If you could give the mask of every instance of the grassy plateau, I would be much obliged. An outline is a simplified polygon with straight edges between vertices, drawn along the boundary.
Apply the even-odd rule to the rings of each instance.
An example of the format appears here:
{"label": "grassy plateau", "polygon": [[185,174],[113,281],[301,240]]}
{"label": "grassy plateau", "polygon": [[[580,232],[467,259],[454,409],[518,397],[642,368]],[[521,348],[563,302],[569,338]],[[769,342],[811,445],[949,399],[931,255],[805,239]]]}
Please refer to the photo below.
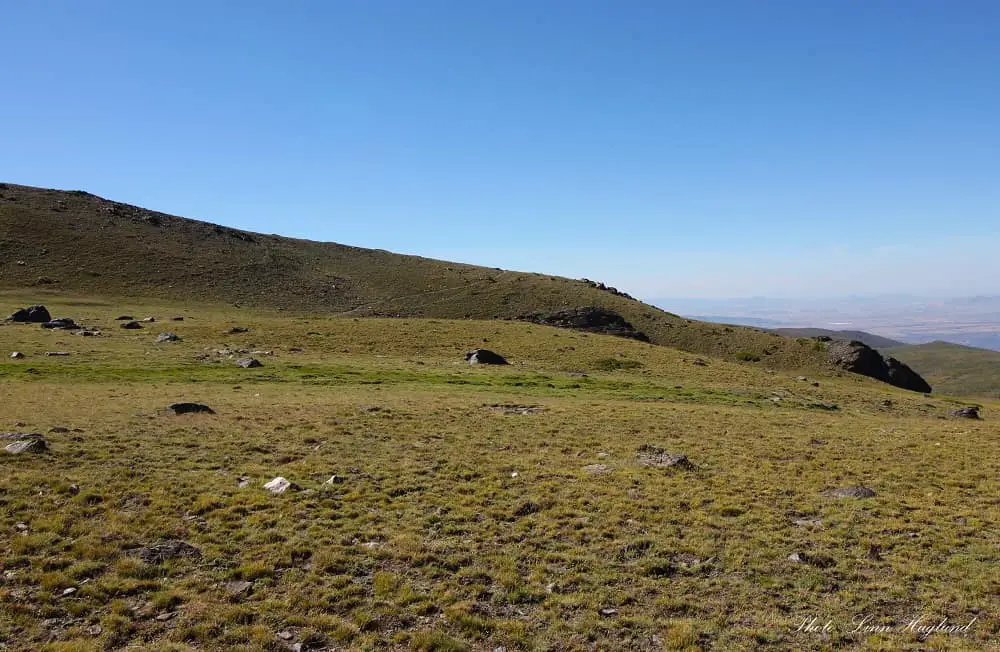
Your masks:
{"label": "grassy plateau", "polygon": [[[49,452],[0,455],[0,648],[12,650],[757,650],[978,650],[995,648],[1000,634],[1000,432],[997,401],[982,402],[983,421],[950,417],[960,401],[908,392],[850,374],[779,369],[629,340],[508,321],[347,317],[167,300],[136,302],[68,294],[44,297],[51,312],[102,331],[92,338],[20,324],[0,324],[0,432],[37,432],[47,437]],[[495,350],[512,363],[504,367],[469,366],[463,353],[478,346]],[[642,464],[649,451],[685,454],[691,464],[662,468]],[[0,294],[4,314],[39,300],[35,291]],[[208,404],[216,413],[177,415],[165,408],[181,400]],[[870,487],[873,498],[834,498],[827,490],[856,485]],[[116,316],[155,317],[140,330],[122,330]],[[280,475],[299,487],[276,495],[262,486]],[[918,630],[946,620],[961,632]],[[261,368],[241,369],[234,360],[252,355]],[[181,336],[179,342],[153,342],[165,330]]]}

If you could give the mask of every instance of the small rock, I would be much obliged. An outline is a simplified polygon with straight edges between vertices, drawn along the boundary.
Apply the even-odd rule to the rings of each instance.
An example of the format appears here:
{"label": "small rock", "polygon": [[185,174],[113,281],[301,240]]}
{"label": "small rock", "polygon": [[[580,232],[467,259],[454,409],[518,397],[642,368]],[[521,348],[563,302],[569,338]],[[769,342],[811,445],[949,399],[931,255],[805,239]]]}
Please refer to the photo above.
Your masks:
{"label": "small rock", "polygon": [[96,337],[101,335],[100,331],[86,329],[84,330],[75,331],[74,335],[84,337]]}
{"label": "small rock", "polygon": [[174,333],[170,332],[165,332],[158,335],[155,341],[158,343],[173,342],[177,342],[183,339]]}
{"label": "small rock", "polygon": [[286,631],[282,631],[277,633],[277,637],[282,640],[287,641],[292,640],[295,636],[290,632]]}
{"label": "small rock", "polygon": [[49,433],[58,434],[69,433],[69,428],[61,426],[54,426],[49,429]]}
{"label": "small rock", "polygon": [[979,408],[978,406],[965,406],[952,411],[950,414],[955,417],[971,419],[980,419]]}
{"label": "small rock", "polygon": [[794,524],[801,527],[817,527],[821,526],[821,519],[799,519],[794,521]]}
{"label": "small rock", "polygon": [[129,321],[124,323],[119,326],[123,329],[134,330],[138,329],[142,329],[143,327],[139,322],[132,320],[134,321]]}
{"label": "small rock", "polygon": [[788,560],[793,562],[800,563],[804,563],[804,557],[800,553],[796,552],[788,556]]}
{"label": "small rock", "polygon": [[327,485],[340,484],[344,482],[345,478],[341,476],[334,474],[323,484]]}
{"label": "small rock", "polygon": [[836,565],[836,560],[826,555],[813,555],[802,552],[795,552],[788,556],[788,560],[797,563],[805,563],[820,568],[828,568]]}
{"label": "small rock", "polygon": [[68,596],[73,594],[77,592],[78,589],[74,587],[70,587],[65,589],[62,591],[62,596]]}
{"label": "small rock", "polygon": [[81,328],[80,326],[76,324],[74,320],[70,318],[58,318],[41,324],[41,327],[45,329],[68,330],[77,330]]}
{"label": "small rock", "polygon": [[243,358],[236,361],[236,365],[242,368],[258,368],[263,366],[261,362],[260,362],[254,358]]}
{"label": "small rock", "polygon": [[104,631],[100,625],[94,625],[87,628],[86,633],[90,636],[98,636]]}
{"label": "small rock", "polygon": [[833,498],[869,498],[877,495],[874,491],[861,485],[830,489],[823,492],[823,495]]}
{"label": "small rock", "polygon": [[275,494],[280,494],[288,490],[295,491],[301,490],[299,486],[283,477],[279,476],[264,484],[263,487],[271,492]]}
{"label": "small rock", "polygon": [[47,451],[49,447],[45,439],[38,437],[13,442],[5,447],[6,452],[10,454],[37,453],[42,453]]}
{"label": "small rock", "polygon": [[646,444],[638,449],[637,454],[640,464],[657,468],[668,468],[693,469],[694,465],[689,461],[686,455],[678,453],[670,453],[657,446]]}
{"label": "small rock", "polygon": [[157,544],[137,549],[129,553],[138,557],[143,561],[149,564],[160,564],[167,560],[178,558],[196,558],[201,557],[201,551],[197,548],[183,541],[177,540],[167,540]]}
{"label": "small rock", "polygon": [[176,403],[169,406],[169,409],[173,410],[178,415],[192,413],[200,413],[215,414],[214,410],[206,405],[202,404],[187,402],[183,402],[181,403]]}
{"label": "small rock", "polygon": [[176,615],[176,612],[168,612],[159,614],[154,618],[158,621],[163,622],[170,620]]}
{"label": "small rock", "polygon": [[510,477],[512,478],[516,478],[519,477],[519,473],[517,472],[512,472]]}
{"label": "small rock", "polygon": [[15,360],[19,359],[23,359],[26,357],[23,353],[18,351],[15,351],[10,354],[10,358]]}
{"label": "small rock", "polygon": [[596,474],[605,472],[608,470],[608,466],[604,464],[592,464],[582,467],[585,472]]}
{"label": "small rock", "polygon": [[116,320],[121,321],[132,321],[135,319],[134,316],[128,315],[124,315],[116,318]]}
{"label": "small rock", "polygon": [[46,352],[44,356],[53,357],[66,357],[70,355],[70,352],[60,351],[56,351],[52,352]]}
{"label": "small rock", "polygon": [[606,607],[599,609],[599,614],[606,617],[617,615],[619,613],[617,609]]}
{"label": "small rock", "polygon": [[28,531],[29,527],[28,525],[22,522],[17,522],[14,527],[16,531],[20,532],[24,532]]}
{"label": "small rock", "polygon": [[141,320],[141,321],[145,323],[152,323],[156,321],[154,317],[148,317]]}
{"label": "small rock", "polygon": [[812,402],[807,407],[829,411],[835,411],[839,410],[839,406],[835,404],[831,403],[819,402]]}
{"label": "small rock", "polygon": [[182,316],[174,316],[176,317],[172,317],[171,320],[176,322],[183,321],[186,319]]}
{"label": "small rock", "polygon": [[70,484],[68,490],[69,488],[69,493],[72,495],[78,495],[80,491],[79,486],[76,484]]}
{"label": "small rock", "polygon": [[505,365],[509,364],[507,360],[502,356],[492,351],[485,349],[476,349],[465,354],[465,358],[470,364]]}
{"label": "small rock", "polygon": [[700,367],[708,366],[708,363],[704,360],[703,360],[699,358],[694,360],[693,360],[691,364],[695,366],[702,366]]}
{"label": "small rock", "polygon": [[238,488],[244,488],[250,484],[250,478],[245,476],[238,477]]}
{"label": "small rock", "polygon": [[231,327],[225,334],[237,334],[248,333],[249,329],[245,327]]}

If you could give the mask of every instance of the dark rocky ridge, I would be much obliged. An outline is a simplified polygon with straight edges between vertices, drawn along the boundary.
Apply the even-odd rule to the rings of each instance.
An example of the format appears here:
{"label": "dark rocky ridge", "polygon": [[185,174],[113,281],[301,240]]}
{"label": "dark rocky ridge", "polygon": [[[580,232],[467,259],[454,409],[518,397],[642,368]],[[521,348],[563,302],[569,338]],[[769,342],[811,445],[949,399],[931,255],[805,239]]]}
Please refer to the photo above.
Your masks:
{"label": "dark rocky ridge", "polygon": [[930,393],[933,389],[922,377],[905,364],[894,358],[885,358],[874,349],[859,341],[834,341],[829,344],[827,350],[830,361],[835,365],[848,371],[873,378],[900,388],[923,393]]}
{"label": "dark rocky ridge", "polygon": [[618,313],[600,307],[591,306],[564,310],[551,313],[538,313],[521,316],[519,320],[545,325],[629,338],[649,343],[650,338],[644,333],[635,329],[633,325]]}

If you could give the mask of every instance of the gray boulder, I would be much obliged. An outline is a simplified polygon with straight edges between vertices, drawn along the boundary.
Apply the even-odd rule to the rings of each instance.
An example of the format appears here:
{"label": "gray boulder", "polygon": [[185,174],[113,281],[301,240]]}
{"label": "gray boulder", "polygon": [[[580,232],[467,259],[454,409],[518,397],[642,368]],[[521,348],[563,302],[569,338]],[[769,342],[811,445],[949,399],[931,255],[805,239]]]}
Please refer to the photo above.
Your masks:
{"label": "gray boulder", "polygon": [[471,364],[508,365],[508,361],[500,355],[492,351],[485,349],[476,349],[465,354],[465,359]]}
{"label": "gray boulder", "polygon": [[10,444],[5,447],[6,452],[10,454],[37,453],[42,453],[47,451],[49,447],[47,441],[43,438],[39,436],[35,436],[30,438],[16,441]]}
{"label": "gray boulder", "polygon": [[68,318],[57,318],[41,324],[42,328],[47,329],[70,330],[79,330],[81,327],[75,323],[74,319]]}
{"label": "gray boulder", "polygon": [[27,308],[23,308],[16,311],[7,318],[8,320],[23,323],[43,323],[48,322],[52,319],[50,314],[46,307],[42,305],[35,305]]}
{"label": "gray boulder", "polygon": [[264,365],[254,358],[243,358],[236,361],[236,365],[243,368],[256,368],[261,367]]}
{"label": "gray boulder", "polygon": [[979,408],[978,406],[964,406],[951,412],[951,415],[962,418],[973,419],[980,419]]}
{"label": "gray boulder", "polygon": [[929,394],[933,389],[922,377],[905,364],[893,358],[885,359],[878,351],[859,341],[832,341],[827,348],[828,357],[831,363],[850,372],[866,376],[907,390]]}
{"label": "gray boulder", "polygon": [[183,339],[174,333],[170,332],[165,332],[158,335],[155,341],[158,343],[173,342],[177,342]]}

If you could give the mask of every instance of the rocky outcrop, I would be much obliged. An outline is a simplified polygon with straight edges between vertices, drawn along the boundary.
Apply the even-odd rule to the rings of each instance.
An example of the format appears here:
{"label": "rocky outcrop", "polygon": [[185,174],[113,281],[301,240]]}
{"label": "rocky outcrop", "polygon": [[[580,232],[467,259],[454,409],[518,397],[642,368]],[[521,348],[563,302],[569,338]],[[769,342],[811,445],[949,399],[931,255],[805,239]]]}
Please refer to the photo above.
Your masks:
{"label": "rocky outcrop", "polygon": [[603,308],[591,306],[564,310],[551,313],[537,313],[521,316],[519,320],[563,328],[567,328],[634,339],[645,342],[651,341],[647,335],[635,329],[633,325],[624,319],[620,314]]}
{"label": "rocky outcrop", "polygon": [[827,349],[829,360],[835,365],[848,371],[873,378],[900,388],[923,393],[930,393],[933,389],[922,377],[905,364],[893,358],[884,359],[879,352],[859,341],[834,341],[829,344]]}

